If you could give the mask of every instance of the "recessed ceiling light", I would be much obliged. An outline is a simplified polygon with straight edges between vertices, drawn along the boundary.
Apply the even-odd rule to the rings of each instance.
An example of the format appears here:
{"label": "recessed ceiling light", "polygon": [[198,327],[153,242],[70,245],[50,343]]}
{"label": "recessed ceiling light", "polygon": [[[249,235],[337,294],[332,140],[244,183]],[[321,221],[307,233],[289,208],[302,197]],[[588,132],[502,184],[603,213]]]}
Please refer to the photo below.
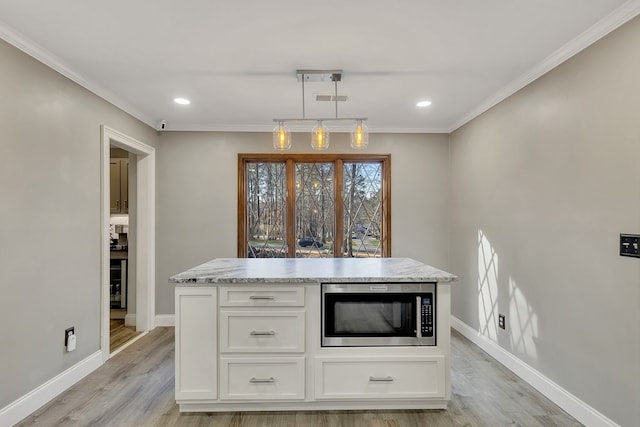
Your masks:
{"label": "recessed ceiling light", "polygon": [[431,105],[432,103],[431,101],[425,100],[423,101],[421,101],[416,104],[417,107],[426,107]]}
{"label": "recessed ceiling light", "polygon": [[190,101],[188,99],[179,97],[178,98],[174,98],[174,102],[181,105],[186,105],[190,104]]}

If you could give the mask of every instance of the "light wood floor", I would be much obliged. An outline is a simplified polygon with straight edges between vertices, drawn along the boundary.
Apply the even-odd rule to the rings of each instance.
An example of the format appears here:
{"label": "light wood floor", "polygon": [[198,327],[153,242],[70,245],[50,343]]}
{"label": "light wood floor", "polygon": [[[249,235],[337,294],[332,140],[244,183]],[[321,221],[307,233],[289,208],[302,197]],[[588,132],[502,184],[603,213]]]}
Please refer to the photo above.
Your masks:
{"label": "light wood floor", "polygon": [[260,413],[180,414],[174,400],[174,328],[157,328],[112,358],[108,362],[22,422],[17,426],[112,426],[116,427],[141,426],[282,427],[306,426],[315,427],[409,427],[413,426],[444,427],[482,427],[514,426],[531,427],[576,426],[580,424],[473,344],[456,332],[452,331],[452,399],[447,410],[373,411],[331,411]]}
{"label": "light wood floor", "polygon": [[135,327],[129,326],[125,326],[125,319],[114,319],[113,317],[110,321],[110,352],[112,352],[140,334],[140,333],[136,331]]}

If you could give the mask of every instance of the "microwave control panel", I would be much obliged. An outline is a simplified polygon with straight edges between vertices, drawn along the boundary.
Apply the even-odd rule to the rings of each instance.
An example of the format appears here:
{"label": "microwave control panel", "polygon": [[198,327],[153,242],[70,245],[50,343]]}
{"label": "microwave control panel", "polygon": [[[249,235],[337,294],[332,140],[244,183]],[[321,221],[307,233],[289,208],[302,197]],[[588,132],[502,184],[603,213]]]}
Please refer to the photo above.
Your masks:
{"label": "microwave control panel", "polygon": [[432,305],[433,298],[433,294],[427,294],[422,297],[421,312],[422,322],[421,320],[422,334],[423,337],[433,337],[434,331],[433,324],[433,303]]}

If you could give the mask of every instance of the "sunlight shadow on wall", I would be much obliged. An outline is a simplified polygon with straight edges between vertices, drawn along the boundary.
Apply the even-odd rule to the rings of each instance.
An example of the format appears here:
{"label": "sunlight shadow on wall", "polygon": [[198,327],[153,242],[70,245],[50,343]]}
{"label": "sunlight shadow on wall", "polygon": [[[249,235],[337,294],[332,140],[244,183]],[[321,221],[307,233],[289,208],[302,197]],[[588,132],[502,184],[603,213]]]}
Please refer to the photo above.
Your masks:
{"label": "sunlight shadow on wall", "polygon": [[[499,338],[498,324],[500,291],[498,254],[485,234],[482,230],[478,230],[478,304],[479,330],[480,334],[496,342],[500,341],[503,346],[507,346],[505,330]],[[500,314],[505,314],[510,348],[512,352],[521,354],[533,359],[537,358],[536,341],[539,333],[538,326],[538,318],[533,308],[513,277],[508,276],[508,312],[506,307],[507,299],[506,284],[503,280],[502,293],[503,307]]]}
{"label": "sunlight shadow on wall", "polygon": [[478,300],[479,328],[479,332],[483,335],[497,342],[498,335],[497,332],[498,311],[498,256],[491,244],[482,230],[478,230],[478,290],[479,296]]}
{"label": "sunlight shadow on wall", "polygon": [[538,336],[538,319],[532,307],[527,301],[525,296],[518,287],[514,279],[509,276],[509,304],[510,342],[512,351],[521,353],[535,359],[537,358],[537,352],[535,340]]}

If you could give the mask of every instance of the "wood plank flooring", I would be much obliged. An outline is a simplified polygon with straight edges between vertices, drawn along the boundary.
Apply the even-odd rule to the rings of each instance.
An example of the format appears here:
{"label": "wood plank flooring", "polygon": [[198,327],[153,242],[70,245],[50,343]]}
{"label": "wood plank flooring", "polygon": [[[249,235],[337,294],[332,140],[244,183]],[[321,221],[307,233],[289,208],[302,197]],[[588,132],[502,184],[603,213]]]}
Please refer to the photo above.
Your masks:
{"label": "wood plank flooring", "polygon": [[110,321],[110,352],[112,352],[140,334],[139,332],[136,332],[135,327],[129,326],[125,326],[125,319],[116,319],[112,318]]}
{"label": "wood plank flooring", "polygon": [[323,427],[423,427],[495,427],[502,426],[547,427],[581,426],[578,422],[458,333],[452,330],[452,399],[447,410],[351,411],[337,411],[180,414],[174,400],[174,328],[157,328],[112,358],[107,363],[23,421],[17,426],[96,426],[133,427],[149,426],[226,427],[292,427],[296,426]]}

